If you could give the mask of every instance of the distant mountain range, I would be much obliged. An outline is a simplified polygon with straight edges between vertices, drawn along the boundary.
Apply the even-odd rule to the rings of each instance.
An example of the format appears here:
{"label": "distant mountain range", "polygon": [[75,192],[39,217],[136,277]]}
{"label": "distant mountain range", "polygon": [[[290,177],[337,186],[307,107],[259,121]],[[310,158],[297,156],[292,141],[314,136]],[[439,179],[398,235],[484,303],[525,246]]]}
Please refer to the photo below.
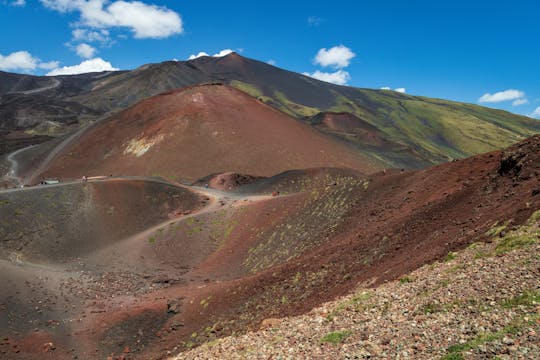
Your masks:
{"label": "distant mountain range", "polygon": [[540,131],[540,121],[503,111],[469,104],[409,95],[387,90],[370,90],[330,84],[233,53],[221,58],[203,57],[188,61],[172,61],[146,65],[131,71],[109,72],[68,76],[40,77],[0,72],[0,136],[13,138],[22,131],[27,134],[57,136],[126,108],[153,95],[187,86],[212,83],[223,83],[237,88],[257,99],[343,142],[386,167],[418,168],[505,147]]}

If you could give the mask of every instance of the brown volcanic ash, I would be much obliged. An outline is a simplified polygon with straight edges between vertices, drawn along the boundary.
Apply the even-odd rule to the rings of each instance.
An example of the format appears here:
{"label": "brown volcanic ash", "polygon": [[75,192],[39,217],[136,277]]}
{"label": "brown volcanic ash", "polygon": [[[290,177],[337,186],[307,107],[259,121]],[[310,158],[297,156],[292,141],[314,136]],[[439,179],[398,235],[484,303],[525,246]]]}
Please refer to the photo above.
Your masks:
{"label": "brown volcanic ash", "polygon": [[193,181],[209,174],[231,171],[244,174],[267,176],[290,169],[314,167],[351,167],[367,173],[377,170],[377,164],[346,146],[324,135],[307,125],[271,108],[235,89],[222,85],[205,85],[169,92],[143,101],[87,131],[80,139],[63,150],[45,171],[45,176],[79,177],[83,174],[92,175],[112,174],[141,175],[160,175],[168,177],[178,177]]}

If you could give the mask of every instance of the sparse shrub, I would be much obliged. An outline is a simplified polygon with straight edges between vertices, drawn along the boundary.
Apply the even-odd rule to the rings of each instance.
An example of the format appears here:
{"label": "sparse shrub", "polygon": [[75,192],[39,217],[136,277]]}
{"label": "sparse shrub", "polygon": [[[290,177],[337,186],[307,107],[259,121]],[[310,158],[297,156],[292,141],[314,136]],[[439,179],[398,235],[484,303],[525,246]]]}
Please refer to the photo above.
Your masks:
{"label": "sparse shrub", "polygon": [[404,276],[400,278],[399,281],[401,284],[410,283],[414,281],[414,279],[412,277],[408,276]]}
{"label": "sparse shrub", "polygon": [[449,252],[444,259],[445,263],[446,262],[453,260],[457,257],[457,253],[453,252]]}
{"label": "sparse shrub", "polygon": [[494,223],[492,227],[485,233],[486,236],[495,237],[495,236],[499,236],[500,233],[505,230],[510,222],[510,220],[507,221],[500,225],[498,221]]}
{"label": "sparse shrub", "polygon": [[506,308],[513,308],[519,306],[525,306],[529,307],[540,303],[540,291],[536,290],[532,290],[530,291],[526,291],[519,295],[507,300],[503,302],[502,306]]}
{"label": "sparse shrub", "polygon": [[322,337],[320,341],[321,343],[325,343],[338,344],[344,342],[348,337],[352,335],[352,332],[348,330],[343,330],[345,331],[337,331],[329,333],[323,337]]}
{"label": "sparse shrub", "polygon": [[443,312],[447,311],[447,308],[451,306],[448,305],[444,306],[444,305],[433,303],[427,303],[429,304],[425,304],[422,308],[422,312],[425,314],[432,314],[436,313]]}

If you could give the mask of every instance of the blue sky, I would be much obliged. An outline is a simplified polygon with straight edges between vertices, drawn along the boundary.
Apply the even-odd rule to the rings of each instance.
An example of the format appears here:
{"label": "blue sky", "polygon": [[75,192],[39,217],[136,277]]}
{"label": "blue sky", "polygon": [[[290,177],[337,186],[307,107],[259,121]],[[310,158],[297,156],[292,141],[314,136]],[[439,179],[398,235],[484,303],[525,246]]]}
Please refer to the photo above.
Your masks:
{"label": "blue sky", "polygon": [[231,49],[251,58],[274,63],[279,67],[336,82],[358,87],[377,88],[387,87],[413,94],[476,103],[540,118],[540,4],[539,0],[489,1],[359,1],[231,1],[195,0],[175,1],[153,0],[0,0],[0,70],[36,74],[58,73],[112,68],[132,69],[146,63],[175,59],[184,60],[201,52],[214,55],[225,49]]}

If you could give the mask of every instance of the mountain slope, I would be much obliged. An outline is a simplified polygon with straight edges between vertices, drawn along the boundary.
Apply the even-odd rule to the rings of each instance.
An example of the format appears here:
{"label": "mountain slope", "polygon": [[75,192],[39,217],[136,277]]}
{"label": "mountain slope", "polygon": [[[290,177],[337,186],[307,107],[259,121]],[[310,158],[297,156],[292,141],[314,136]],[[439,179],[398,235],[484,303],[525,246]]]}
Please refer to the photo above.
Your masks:
{"label": "mountain slope", "polygon": [[8,73],[0,71],[0,155],[14,151],[25,146],[42,143],[48,139],[45,135],[52,136],[59,136],[74,130],[86,122],[95,120],[104,113],[67,99],[69,97],[92,91],[93,82],[104,79],[113,74],[112,72],[96,73],[66,76],[47,77]]}
{"label": "mountain slope", "polygon": [[338,141],[327,137],[311,127],[267,106],[238,90],[222,85],[205,85],[167,93],[143,101],[87,130],[77,141],[70,144],[47,166],[43,175],[78,178],[85,175],[156,175],[193,181],[213,173],[231,171],[262,176],[267,176],[290,169],[324,166],[351,167],[366,172],[372,172],[381,167],[376,160],[371,160]]}
{"label": "mountain slope", "polygon": [[[418,168],[503,148],[527,137],[540,132],[540,121],[502,111],[474,105],[397,93],[393,91],[361,89],[327,83],[233,53],[221,58],[203,57],[188,61],[174,61],[145,65],[132,71],[42,78],[0,73],[0,79],[6,78],[6,84],[0,91],[18,91],[20,107],[24,106],[24,97],[32,97],[42,109],[49,98],[53,102],[64,101],[57,106],[70,108],[69,114],[72,119],[95,120],[104,113],[123,110],[139,101],[166,91],[199,84],[219,82],[231,85],[276,108],[308,123],[321,112],[348,113],[361,121],[359,129],[351,127],[337,131],[319,126],[320,131],[331,135],[378,159],[388,167]],[[378,136],[384,142],[374,145],[361,136],[362,128],[369,125],[376,129]],[[42,113],[35,113],[23,122],[31,128],[42,121]],[[49,119],[62,128],[61,115],[65,114],[52,112]],[[11,124],[18,123],[11,117],[18,112],[12,110],[6,115]],[[0,114],[7,107],[0,105]],[[75,109],[74,103],[82,105]],[[36,133],[45,133],[38,129]]]}
{"label": "mountain slope", "polygon": [[[539,235],[538,222],[531,221],[504,236],[495,235],[490,243],[477,243],[464,250],[450,254],[444,260],[427,265],[394,281],[372,288],[369,282],[364,282],[349,295],[324,304],[301,316],[265,319],[260,326],[241,336],[235,335],[209,342],[179,355],[173,360],[189,359],[193,360],[255,358],[308,358],[341,359],[348,358],[393,359],[410,357],[416,359],[483,359],[487,358],[540,359],[540,315],[538,311],[540,264],[540,245],[535,238]],[[511,249],[505,248],[509,238],[517,236],[528,239],[529,244],[520,244]],[[238,357],[238,349],[243,349],[242,356]]]}
{"label": "mountain slope", "polygon": [[97,110],[106,111],[127,106],[141,99],[169,89],[215,81],[227,83],[268,104],[300,119],[309,118],[323,111],[346,112],[377,128],[394,146],[391,153],[387,148],[372,147],[354,136],[354,130],[334,135],[363,151],[368,152],[386,162],[389,167],[421,167],[506,147],[524,138],[540,132],[540,122],[526,117],[474,105],[402,94],[393,91],[361,89],[336,85],[319,81],[301,74],[288,71],[233,53],[221,58],[203,57],[185,62],[167,62],[147,65],[131,72],[121,74],[103,81],[95,90],[72,99]]}

